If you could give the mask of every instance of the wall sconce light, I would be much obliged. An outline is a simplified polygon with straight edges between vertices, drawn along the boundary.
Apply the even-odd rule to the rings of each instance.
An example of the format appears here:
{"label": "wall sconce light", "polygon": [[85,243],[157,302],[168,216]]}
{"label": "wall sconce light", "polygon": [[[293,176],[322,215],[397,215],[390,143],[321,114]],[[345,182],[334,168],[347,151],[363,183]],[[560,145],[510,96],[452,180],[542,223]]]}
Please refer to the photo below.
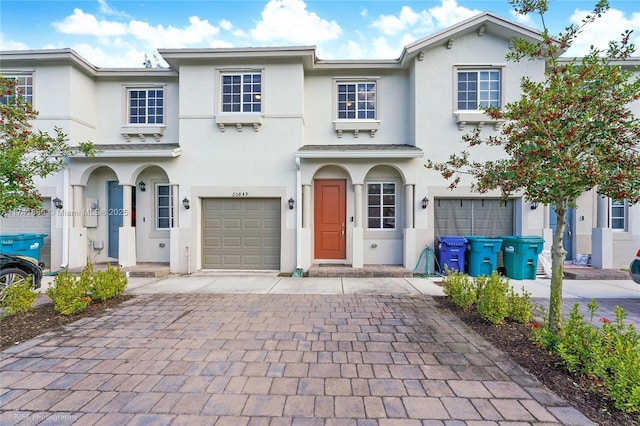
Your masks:
{"label": "wall sconce light", "polygon": [[62,209],[63,207],[62,201],[57,197],[52,200],[52,201],[54,205],[57,209]]}
{"label": "wall sconce light", "polygon": [[533,210],[537,209],[538,205],[538,203],[534,201],[534,202],[531,203],[530,208],[532,210]]}
{"label": "wall sconce light", "polygon": [[189,208],[190,210],[190,203],[189,199],[185,197],[182,201],[184,208],[188,210]]}
{"label": "wall sconce light", "polygon": [[288,205],[290,210],[293,210],[295,201],[293,200],[295,199],[291,198],[288,201]]}
{"label": "wall sconce light", "polygon": [[430,200],[429,200],[426,196],[422,199],[421,204],[422,209],[426,209],[428,206]]}
{"label": "wall sconce light", "polygon": [[141,192],[145,192],[146,190],[146,185],[144,181],[140,181],[138,184],[138,186]]}

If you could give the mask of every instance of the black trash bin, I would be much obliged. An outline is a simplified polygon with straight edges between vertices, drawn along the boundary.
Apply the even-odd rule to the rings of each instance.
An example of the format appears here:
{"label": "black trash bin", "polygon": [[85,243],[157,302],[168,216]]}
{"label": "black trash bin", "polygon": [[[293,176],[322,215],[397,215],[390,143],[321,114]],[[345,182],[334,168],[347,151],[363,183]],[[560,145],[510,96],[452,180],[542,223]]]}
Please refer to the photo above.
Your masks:
{"label": "black trash bin", "polygon": [[452,271],[456,270],[462,273],[465,273],[465,254],[468,240],[462,236],[442,236],[438,238],[438,260],[441,272],[445,272],[445,267]]}

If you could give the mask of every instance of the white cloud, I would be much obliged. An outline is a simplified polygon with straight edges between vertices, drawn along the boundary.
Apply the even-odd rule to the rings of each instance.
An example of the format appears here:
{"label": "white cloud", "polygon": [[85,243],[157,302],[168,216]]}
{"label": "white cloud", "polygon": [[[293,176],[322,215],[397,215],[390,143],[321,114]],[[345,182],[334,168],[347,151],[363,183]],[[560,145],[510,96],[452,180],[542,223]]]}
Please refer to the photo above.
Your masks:
{"label": "white cloud", "polygon": [[[583,30],[577,37],[573,45],[565,55],[570,57],[577,56],[582,56],[587,54],[591,45],[602,50],[606,50],[610,41],[620,41],[622,33],[626,30],[633,30],[631,42],[640,47],[640,12],[635,12],[628,16],[623,12],[617,9],[610,9],[592,23],[587,24]],[[570,18],[570,22],[578,26],[581,22],[590,11],[586,11],[576,9]]]}
{"label": "white cloud", "polygon": [[196,44],[202,44],[207,42],[219,33],[219,29],[213,26],[206,20],[202,20],[196,16],[189,17],[189,25],[182,28],[177,28],[173,26],[164,27],[163,25],[152,26],[146,22],[136,20],[129,22],[128,29],[130,34],[137,39],[144,41],[151,47],[170,47],[174,48],[185,47]]}
{"label": "white cloud", "polygon": [[0,32],[0,50],[26,50],[30,48],[24,43],[19,41],[9,40],[6,39],[4,33]]}
{"label": "white cloud", "polygon": [[380,15],[372,24],[373,27],[378,29],[387,35],[395,35],[417,24],[421,24],[421,26],[432,27],[432,18],[428,12],[424,11],[417,13],[413,11],[411,7],[404,5],[398,15]]}
{"label": "white cloud", "polygon": [[305,1],[299,0],[270,0],[262,11],[262,18],[250,32],[251,36],[259,42],[286,42],[300,44],[313,44],[338,38],[342,31],[336,21],[328,21],[320,17],[315,13],[307,10]]}
{"label": "white cloud", "polygon": [[456,0],[442,0],[442,4],[438,6],[429,9],[429,12],[437,22],[437,27],[442,28],[447,27],[459,23],[476,15],[482,13],[480,10],[466,8],[458,5]]}
{"label": "white cloud", "polygon": [[118,22],[102,20],[98,20],[94,15],[85,13],[80,9],[76,8],[72,15],[68,16],[61,22],[54,22],[52,27],[65,34],[104,36],[124,35],[127,31],[126,25]]}
{"label": "white cloud", "polygon": [[525,25],[532,28],[537,28],[538,24],[534,21],[530,14],[520,14],[515,11],[516,10],[511,9],[509,12],[510,18],[521,24]]}
{"label": "white cloud", "polygon": [[120,11],[112,8],[109,4],[107,4],[106,0],[98,0],[98,2],[100,6],[100,12],[107,15],[125,18],[130,18],[130,15],[129,15],[125,12]]}

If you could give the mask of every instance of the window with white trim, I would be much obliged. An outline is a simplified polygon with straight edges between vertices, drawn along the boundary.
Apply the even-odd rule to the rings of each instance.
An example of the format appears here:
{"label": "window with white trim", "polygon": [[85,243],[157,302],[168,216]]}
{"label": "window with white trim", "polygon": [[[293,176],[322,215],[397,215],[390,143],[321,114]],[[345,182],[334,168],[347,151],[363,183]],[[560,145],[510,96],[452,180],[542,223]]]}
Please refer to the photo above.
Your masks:
{"label": "window with white trim", "polygon": [[[19,95],[23,97],[26,102],[32,105],[33,103],[33,79],[32,75],[3,75],[7,79],[15,80],[17,83],[16,89]],[[5,104],[5,105],[9,102],[11,102],[11,97],[4,95],[0,97],[0,103]]]}
{"label": "window with white trim", "polygon": [[367,183],[367,200],[368,222],[368,229],[396,229],[396,183],[380,182],[378,183]]}
{"label": "window with white trim", "polygon": [[609,223],[610,229],[619,230],[626,230],[626,216],[627,206],[625,201],[610,200]]}
{"label": "window with white trim", "polygon": [[501,107],[501,70],[497,69],[481,69],[477,70],[465,69],[459,69],[457,72],[457,110],[464,111],[474,111],[479,110],[485,107]]}
{"label": "window with white trim", "polygon": [[376,120],[377,116],[376,112],[377,108],[376,99],[377,86],[375,81],[366,81],[362,82],[339,82],[337,85],[337,120]]}
{"label": "window with white trim", "polygon": [[236,112],[245,113],[262,111],[262,73],[223,73],[221,76],[221,86],[222,98],[221,100],[222,112]]}
{"label": "window with white trim", "polygon": [[159,87],[153,88],[130,88],[127,90],[128,106],[128,124],[145,125],[156,125],[164,123],[164,89]]}
{"label": "window with white trim", "polygon": [[168,229],[174,227],[174,207],[173,186],[169,184],[156,184],[156,229]]}

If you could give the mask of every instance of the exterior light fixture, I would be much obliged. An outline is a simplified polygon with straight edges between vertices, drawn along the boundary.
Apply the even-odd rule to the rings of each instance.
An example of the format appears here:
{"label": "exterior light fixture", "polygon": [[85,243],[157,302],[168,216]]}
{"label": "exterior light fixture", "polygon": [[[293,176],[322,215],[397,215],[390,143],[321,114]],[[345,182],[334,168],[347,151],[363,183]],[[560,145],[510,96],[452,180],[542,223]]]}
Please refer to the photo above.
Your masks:
{"label": "exterior light fixture", "polygon": [[538,203],[534,201],[534,202],[531,203],[530,208],[532,210],[533,210],[537,209],[538,205]]}
{"label": "exterior light fixture", "polygon": [[189,199],[185,197],[182,201],[184,208],[188,210],[189,208],[190,210],[190,203]]}
{"label": "exterior light fixture", "polygon": [[294,204],[295,202],[293,198],[290,198],[288,201],[288,205],[290,210],[293,210],[294,208]]}
{"label": "exterior light fixture", "polygon": [[429,200],[426,196],[422,199],[421,204],[422,209],[426,209],[428,206],[430,200]]}
{"label": "exterior light fixture", "polygon": [[62,201],[57,197],[52,200],[52,201],[54,205],[57,209],[62,209],[63,207]]}
{"label": "exterior light fixture", "polygon": [[146,185],[144,181],[140,181],[138,184],[138,186],[141,192],[145,192],[146,190]]}

